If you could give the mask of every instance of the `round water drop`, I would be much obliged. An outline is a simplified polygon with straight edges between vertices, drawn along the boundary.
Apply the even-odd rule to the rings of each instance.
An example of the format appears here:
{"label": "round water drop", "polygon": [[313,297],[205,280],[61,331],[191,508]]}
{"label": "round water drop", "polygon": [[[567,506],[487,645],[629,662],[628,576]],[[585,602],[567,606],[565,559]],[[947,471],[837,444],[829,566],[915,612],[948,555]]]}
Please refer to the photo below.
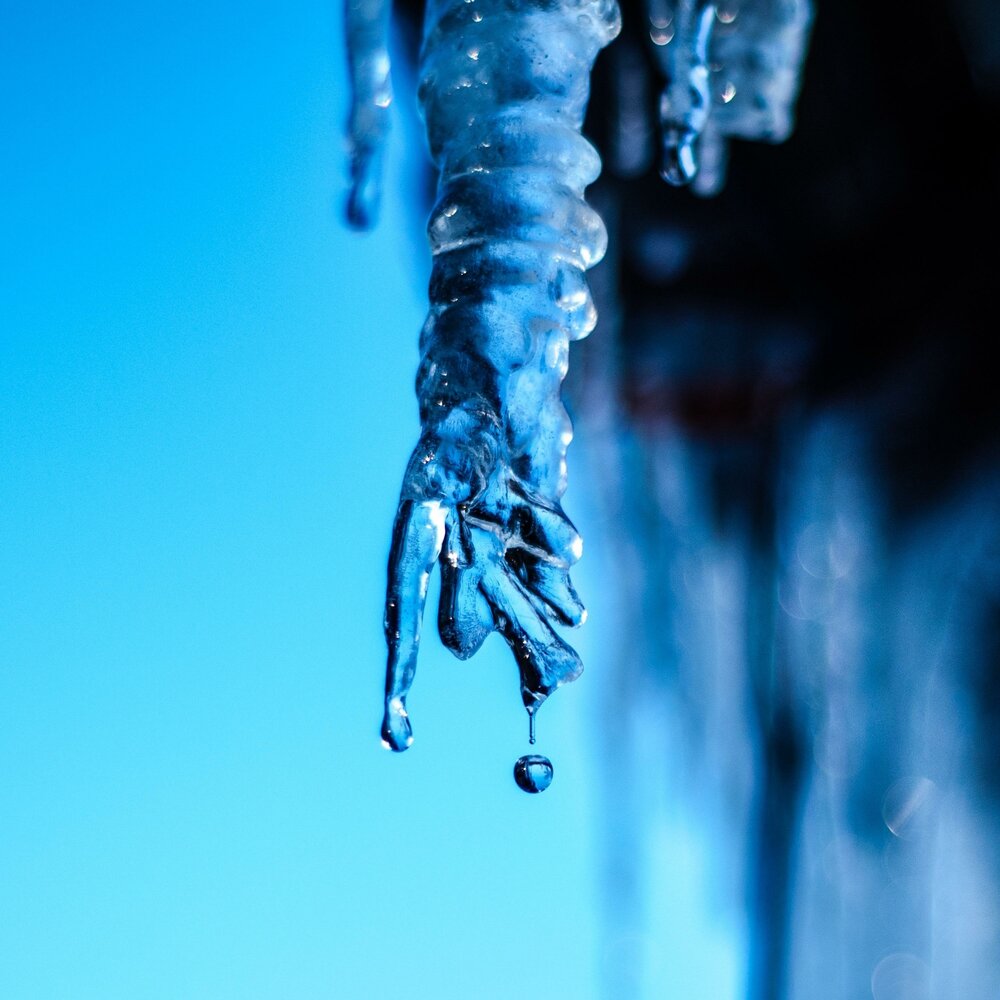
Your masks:
{"label": "round water drop", "polygon": [[548,788],[553,778],[553,765],[549,759],[540,755],[525,755],[517,760],[513,770],[515,782],[524,791],[530,793],[539,793]]}

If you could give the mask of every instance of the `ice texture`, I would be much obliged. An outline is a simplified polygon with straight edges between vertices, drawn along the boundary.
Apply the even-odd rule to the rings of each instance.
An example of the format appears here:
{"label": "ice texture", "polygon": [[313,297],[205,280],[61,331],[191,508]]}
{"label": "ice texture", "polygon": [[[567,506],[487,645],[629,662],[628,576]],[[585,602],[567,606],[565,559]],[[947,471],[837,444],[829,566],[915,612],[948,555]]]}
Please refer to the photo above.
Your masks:
{"label": "ice texture", "polygon": [[405,473],[392,539],[385,621],[388,655],[382,740],[393,750],[402,751],[413,741],[405,704],[414,674],[429,576],[437,562],[442,575],[438,630],[445,645],[461,659],[472,655],[494,629],[509,643],[519,665],[522,699],[530,715],[558,685],[578,677],[582,661],[552,626],[581,624],[586,614],[568,574],[582,550],[580,537],[559,503],[566,486],[566,450],[573,432],[559,392],[567,367],[569,342],[588,335],[597,317],[584,274],[606,251],[606,228],[582,196],[601,168],[597,151],[580,135],[594,58],[620,29],[615,0],[433,0],[427,5],[418,94],[432,158],[439,171],[438,199],[427,227],[434,260],[417,383],[422,431]]}
{"label": "ice texture", "polygon": [[678,185],[694,181],[695,191],[706,196],[718,192],[725,180],[727,139],[734,137],[780,143],[790,136],[812,18],[811,0],[646,0],[652,46],[666,79],[660,109],[663,158],[661,173],[668,182]]}
{"label": "ice texture", "polygon": [[388,0],[346,0],[344,10],[348,60],[352,95],[348,132],[350,154],[351,184],[346,207],[347,221],[357,229],[369,229],[376,221],[380,202],[383,153],[389,127],[389,109],[392,98],[389,55],[387,45],[390,5]]}

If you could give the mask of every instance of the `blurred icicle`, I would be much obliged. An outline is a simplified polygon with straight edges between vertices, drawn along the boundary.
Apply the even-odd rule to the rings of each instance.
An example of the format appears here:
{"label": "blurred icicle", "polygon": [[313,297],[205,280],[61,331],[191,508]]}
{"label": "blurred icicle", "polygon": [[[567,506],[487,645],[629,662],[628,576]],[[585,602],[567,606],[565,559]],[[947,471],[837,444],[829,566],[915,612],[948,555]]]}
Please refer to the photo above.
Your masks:
{"label": "blurred icicle", "polygon": [[663,152],[662,174],[666,181],[677,186],[693,182],[696,193],[706,196],[718,193],[725,181],[727,140],[734,137],[758,141],[783,142],[791,133],[812,16],[811,0],[646,0],[650,42],[666,81],[660,111]]}
{"label": "blurred icicle", "polygon": [[389,109],[392,98],[389,55],[387,46],[390,6],[389,0],[346,0],[344,9],[352,98],[348,130],[351,171],[351,186],[346,207],[346,217],[351,226],[361,230],[368,229],[377,221],[381,195],[381,180],[384,149],[389,129]]}

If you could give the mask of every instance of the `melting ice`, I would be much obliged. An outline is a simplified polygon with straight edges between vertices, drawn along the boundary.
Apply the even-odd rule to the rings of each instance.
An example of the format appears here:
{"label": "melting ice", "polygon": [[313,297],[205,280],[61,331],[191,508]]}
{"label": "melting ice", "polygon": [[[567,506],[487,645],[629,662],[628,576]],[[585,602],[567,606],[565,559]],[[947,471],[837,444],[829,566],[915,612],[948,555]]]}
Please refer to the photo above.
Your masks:
{"label": "melting ice", "polygon": [[[560,397],[570,341],[588,335],[597,318],[583,273],[603,256],[607,239],[602,221],[583,199],[584,188],[599,175],[600,158],[580,133],[594,58],[618,31],[617,5],[611,0],[555,6],[540,0],[434,0],[426,9],[418,95],[432,158],[439,172],[438,199],[427,228],[434,260],[417,383],[422,428],[405,474],[392,538],[385,622],[389,650],[382,741],[399,752],[413,743],[405,701],[414,676],[429,575],[438,564],[443,576],[438,621],[441,639],[459,658],[470,657],[494,629],[508,641],[520,668],[522,700],[531,717],[552,691],[580,674],[583,664],[554,628],[580,625],[586,613],[568,575],[583,546],[561,505],[571,427]],[[347,17],[354,85],[351,217],[361,224],[371,219],[377,202],[377,173],[389,99],[383,4],[370,0],[350,0]]]}
{"label": "melting ice", "polygon": [[[519,664],[522,700],[531,717],[554,689],[580,675],[583,664],[555,627],[580,625],[586,614],[568,573],[582,551],[581,539],[561,507],[571,426],[560,396],[570,342],[590,334],[597,317],[584,272],[603,258],[607,240],[604,224],[582,196],[601,171],[598,154],[581,133],[594,59],[621,28],[615,0],[551,3],[546,0],[432,0],[426,5],[418,96],[440,185],[427,230],[434,261],[417,384],[422,430],[405,473],[392,537],[385,619],[388,654],[382,739],[394,751],[406,750],[414,740],[405,702],[414,678],[429,577],[436,564],[443,575],[437,625],[443,642],[460,659],[473,655],[492,630],[503,635]],[[667,180],[680,184],[698,174],[698,147],[731,135],[780,138],[787,130],[808,19],[807,1],[763,0],[744,11],[693,0],[649,0],[650,37],[668,79],[661,106]],[[386,40],[388,8],[384,0],[347,0],[346,17],[353,95],[350,128],[352,185],[347,217],[360,228],[369,225],[377,214],[381,162],[391,98]],[[721,108],[716,106],[713,74],[726,73]]]}

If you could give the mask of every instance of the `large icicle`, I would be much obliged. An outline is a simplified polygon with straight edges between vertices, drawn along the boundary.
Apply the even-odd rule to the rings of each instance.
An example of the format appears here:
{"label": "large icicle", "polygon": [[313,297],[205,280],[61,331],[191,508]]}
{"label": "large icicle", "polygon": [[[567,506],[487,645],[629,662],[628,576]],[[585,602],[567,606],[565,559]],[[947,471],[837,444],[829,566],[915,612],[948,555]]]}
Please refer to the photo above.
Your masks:
{"label": "large icicle", "polygon": [[572,429],[559,395],[568,360],[568,342],[588,335],[597,319],[584,274],[605,252],[605,228],[582,194],[600,172],[599,156],[580,134],[595,55],[619,32],[619,14],[615,0],[430,0],[427,10],[419,95],[432,156],[440,172],[439,198],[427,227],[434,261],[417,388],[423,430],[404,477],[390,557],[385,626],[389,649],[383,739],[392,750],[403,751],[413,740],[404,702],[413,679],[429,573],[437,561],[443,570],[439,628],[444,643],[460,658],[471,656],[494,628],[504,636],[519,663],[523,703],[531,714],[557,686],[580,675],[580,659],[551,626],[581,624],[586,614],[569,580],[569,569],[581,553],[581,539],[559,504],[566,485],[565,455]]}

